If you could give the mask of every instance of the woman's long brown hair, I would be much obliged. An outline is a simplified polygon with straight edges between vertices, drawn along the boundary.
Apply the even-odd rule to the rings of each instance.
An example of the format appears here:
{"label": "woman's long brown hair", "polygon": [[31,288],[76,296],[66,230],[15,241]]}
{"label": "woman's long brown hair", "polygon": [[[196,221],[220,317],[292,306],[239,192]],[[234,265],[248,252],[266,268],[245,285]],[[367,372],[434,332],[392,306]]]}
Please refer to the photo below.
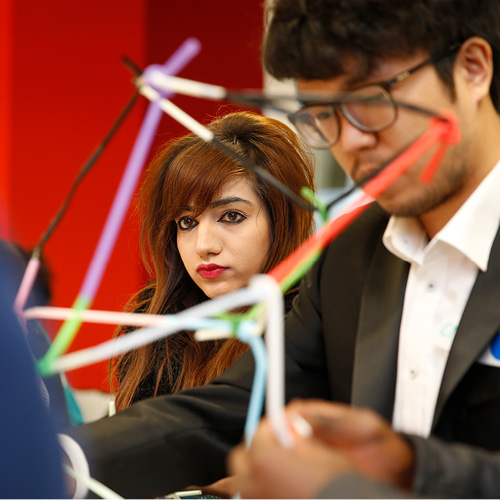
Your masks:
{"label": "woman's long brown hair", "polygon": [[[312,213],[301,208],[211,144],[191,134],[169,143],[150,165],[140,192],[139,203],[142,225],[140,242],[143,261],[152,278],[152,282],[136,294],[129,303],[128,310],[159,314],[174,314],[207,299],[185,270],[176,245],[176,220],[185,205],[193,206],[194,213],[202,213],[220,192],[228,179],[243,176],[249,179],[266,207],[270,221],[271,239],[269,255],[262,272],[267,272],[285,258],[310,236],[313,224]],[[247,345],[235,340],[196,342],[190,332],[181,332],[157,342],[123,354],[116,359],[110,371],[111,387],[117,382],[115,407],[121,411],[137,399],[142,399],[141,388],[154,386],[154,392],[143,397],[163,394],[166,379],[169,392],[205,384],[220,374],[248,349]],[[263,168],[296,193],[304,186],[313,189],[314,170],[311,153],[296,134],[279,121],[248,112],[236,112],[215,120],[208,126],[218,140],[233,148],[237,153]],[[122,328],[117,334],[124,334],[132,329]],[[172,360],[176,366],[176,372],[172,371]]]}

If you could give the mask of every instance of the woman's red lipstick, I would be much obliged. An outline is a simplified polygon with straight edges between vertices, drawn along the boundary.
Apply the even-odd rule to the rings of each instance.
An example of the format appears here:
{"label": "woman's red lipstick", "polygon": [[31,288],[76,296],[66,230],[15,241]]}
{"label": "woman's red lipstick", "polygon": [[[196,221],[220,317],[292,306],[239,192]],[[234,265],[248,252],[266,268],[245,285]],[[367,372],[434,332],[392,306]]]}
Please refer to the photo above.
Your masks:
{"label": "woman's red lipstick", "polygon": [[225,272],[227,268],[219,266],[215,264],[201,264],[195,269],[203,278],[207,279],[211,279],[215,278],[219,276]]}

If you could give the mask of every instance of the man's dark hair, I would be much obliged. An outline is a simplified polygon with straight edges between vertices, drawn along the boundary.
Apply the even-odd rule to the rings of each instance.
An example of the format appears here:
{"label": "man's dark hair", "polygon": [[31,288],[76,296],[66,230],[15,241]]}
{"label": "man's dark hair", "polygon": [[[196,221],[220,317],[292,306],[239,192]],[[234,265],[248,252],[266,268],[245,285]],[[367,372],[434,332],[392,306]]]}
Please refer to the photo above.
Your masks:
{"label": "man's dark hair", "polygon": [[[346,62],[354,58],[360,75],[369,75],[381,60],[389,58],[406,58],[420,50],[436,57],[457,42],[463,42],[472,36],[482,37],[491,44],[493,51],[494,74],[491,89],[491,96],[496,109],[500,111],[500,0],[273,0],[268,12],[269,24],[263,48],[263,63],[268,72],[277,78],[327,79],[346,74]],[[454,54],[436,63],[438,74],[454,96],[452,71]]]}

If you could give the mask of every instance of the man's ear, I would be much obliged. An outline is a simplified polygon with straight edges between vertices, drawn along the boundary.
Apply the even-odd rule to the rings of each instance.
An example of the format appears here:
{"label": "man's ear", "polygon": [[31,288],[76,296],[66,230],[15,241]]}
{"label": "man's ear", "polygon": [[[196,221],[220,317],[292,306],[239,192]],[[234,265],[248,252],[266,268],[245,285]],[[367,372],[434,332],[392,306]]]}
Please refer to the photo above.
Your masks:
{"label": "man's ear", "polygon": [[454,71],[455,86],[464,85],[469,89],[471,95],[477,103],[489,95],[493,74],[492,48],[486,40],[480,37],[471,37],[464,42],[460,48],[455,62]]}

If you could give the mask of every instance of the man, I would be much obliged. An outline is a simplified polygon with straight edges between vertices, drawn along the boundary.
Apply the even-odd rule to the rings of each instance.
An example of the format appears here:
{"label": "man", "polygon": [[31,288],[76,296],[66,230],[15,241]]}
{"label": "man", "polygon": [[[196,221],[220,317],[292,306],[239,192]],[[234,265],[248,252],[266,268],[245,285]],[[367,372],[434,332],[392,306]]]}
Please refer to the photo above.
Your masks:
{"label": "man", "polygon": [[[279,0],[274,7],[264,50],[264,64],[276,77],[296,77],[299,90],[335,99],[346,92],[387,104],[383,115],[364,114],[370,106],[316,106],[302,110],[295,123],[309,125],[308,142],[330,149],[340,164],[357,182],[364,179],[426,130],[428,118],[392,103],[392,99],[436,111],[447,108],[457,114],[464,140],[449,150],[433,180],[425,186],[418,178],[427,157],[418,161],[379,198],[375,204],[328,247],[315,267],[302,282],[301,291],[286,321],[286,397],[316,397],[372,408],[390,421],[397,430],[422,436],[433,435],[490,449],[499,449],[500,371],[490,348],[500,326],[500,238],[496,238],[500,217],[497,188],[500,183],[500,119],[497,112],[500,81],[500,4],[486,0],[415,0],[409,3],[392,0]],[[158,495],[192,484],[206,484],[224,475],[224,455],[241,437],[252,378],[253,363],[247,355],[209,386],[139,403],[111,419],[77,429],[75,433],[88,455],[92,475],[128,496]]]}
{"label": "man", "polygon": [[[391,1],[327,2],[277,2],[264,49],[264,63],[276,77],[295,77],[300,91],[334,97],[346,92],[364,97],[383,94],[390,98],[433,110],[450,109],[457,114],[464,138],[458,146],[450,149],[430,185],[418,181],[428,155],[418,162],[377,199],[378,205],[347,233],[328,250],[313,276],[312,293],[300,296],[297,317],[288,323],[290,336],[301,335],[300,318],[313,331],[342,329],[344,338],[354,338],[344,375],[352,374],[352,386],[339,379],[339,368],[329,371],[330,390],[343,389],[343,401],[368,404],[393,421],[395,428],[427,436],[431,429],[442,436],[497,448],[500,443],[490,441],[495,426],[477,406],[499,402],[496,389],[500,381],[497,367],[477,363],[499,330],[500,312],[494,303],[486,302],[498,288],[496,237],[500,212],[495,193],[500,179],[495,168],[500,156],[498,141],[500,119],[497,112],[499,79],[491,43],[496,43],[500,12],[495,4],[442,0],[400,4]],[[400,108],[382,123],[355,123],[365,117],[342,107],[333,112],[329,106],[312,106],[301,111],[299,124],[309,115],[308,129],[319,135],[343,168],[356,181],[361,181],[425,130],[425,120],[419,114]],[[347,347],[339,349],[337,338],[325,335],[326,348],[336,349],[339,363],[346,363]],[[341,276],[342,298],[333,283]],[[388,223],[379,207],[393,215]],[[343,275],[336,272],[341,265],[345,270]]]}

